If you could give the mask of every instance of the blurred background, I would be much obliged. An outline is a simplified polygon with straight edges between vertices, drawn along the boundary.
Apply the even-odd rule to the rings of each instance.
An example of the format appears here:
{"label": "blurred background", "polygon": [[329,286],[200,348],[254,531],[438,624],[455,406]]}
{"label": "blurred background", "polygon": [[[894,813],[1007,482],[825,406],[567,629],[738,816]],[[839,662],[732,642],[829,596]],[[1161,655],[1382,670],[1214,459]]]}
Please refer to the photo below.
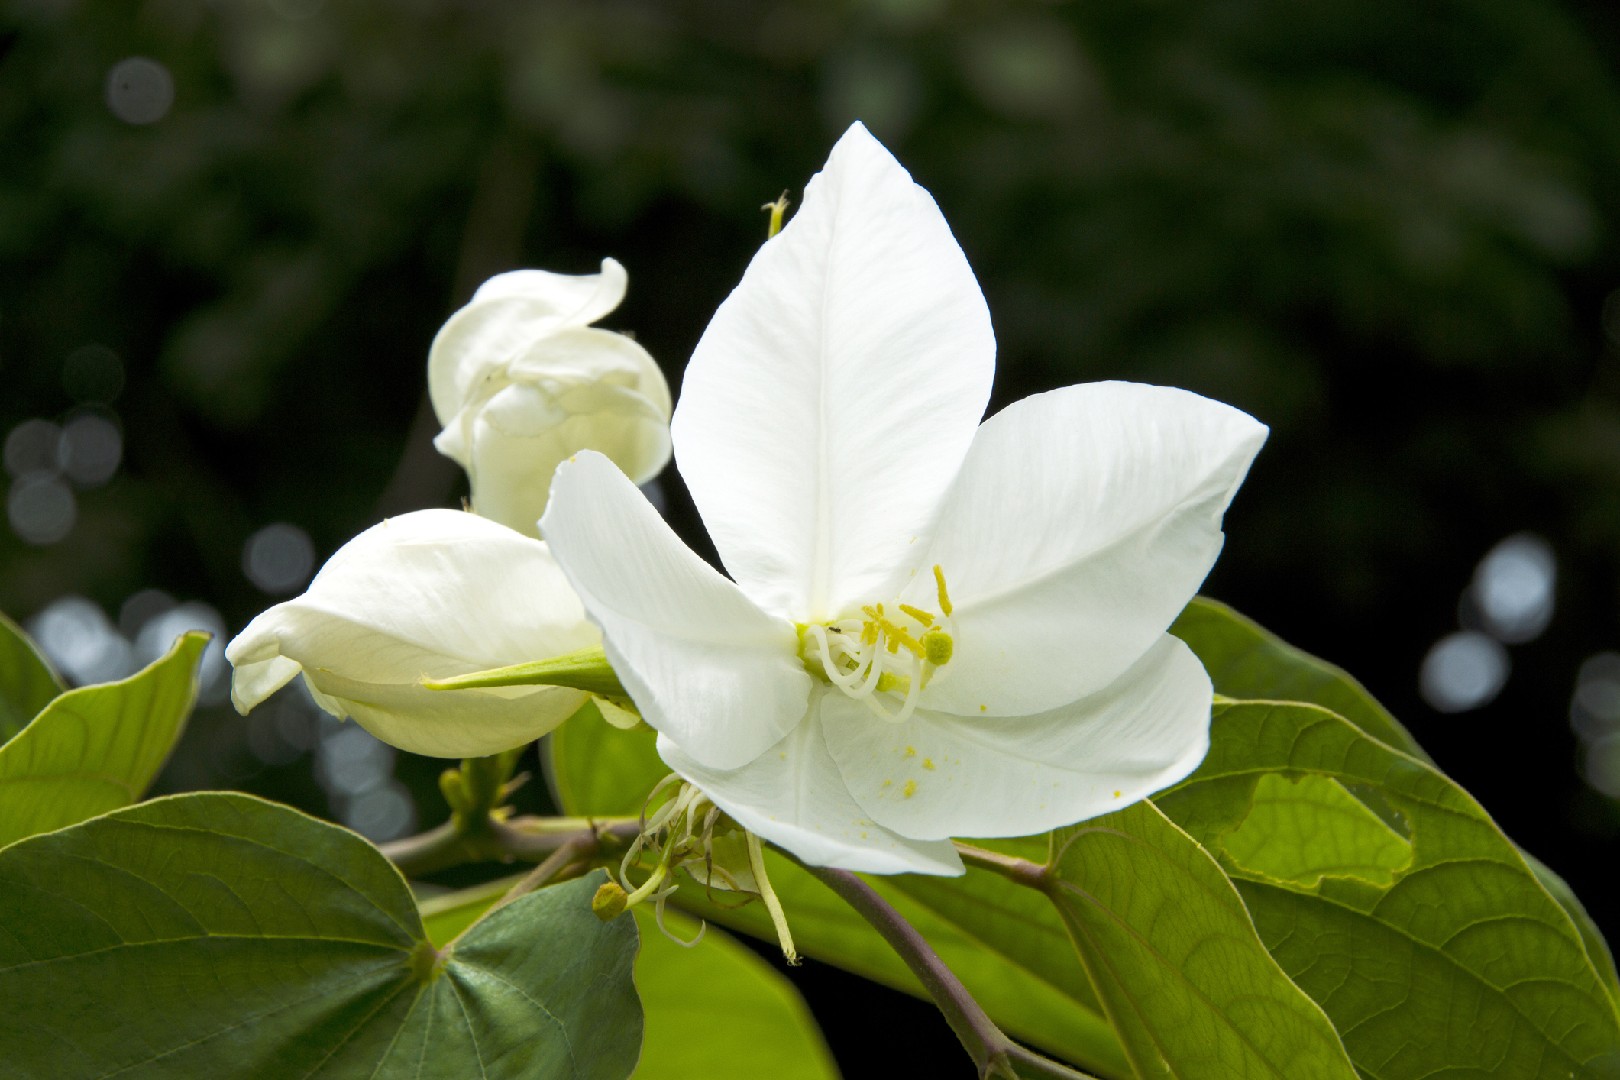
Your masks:
{"label": "blurred background", "polygon": [[[1518,840],[1568,878],[1612,938],[1620,915],[1598,880],[1620,834],[1620,56],[1620,9],[1531,0],[1063,4],[880,0],[480,2],[465,0],[13,0],[0,17],[0,392],[5,517],[0,526],[0,609],[26,624],[72,680],[127,675],[192,625],[229,637],[264,607],[296,593],[336,547],[386,514],[457,503],[465,480],[432,450],[424,357],[438,325],[487,275],[523,265],[583,274],[611,254],[630,269],[630,298],[605,325],[635,332],[677,387],[685,357],[765,233],[760,203],[803,186],[847,123],[860,117],[935,195],[982,280],[1001,343],[995,406],[1064,383],[1113,377],[1180,385],[1242,407],[1274,432],[1228,518],[1228,547],[1205,590],[1360,677]],[[383,840],[442,820],[435,762],[406,758],[288,693],[244,720],[229,709],[226,670],[214,655],[201,709],[162,781],[165,790],[236,787],[298,804]],[[796,975],[830,1024],[848,988],[823,971]],[[692,540],[703,533],[672,469],[662,481],[671,519]]]}

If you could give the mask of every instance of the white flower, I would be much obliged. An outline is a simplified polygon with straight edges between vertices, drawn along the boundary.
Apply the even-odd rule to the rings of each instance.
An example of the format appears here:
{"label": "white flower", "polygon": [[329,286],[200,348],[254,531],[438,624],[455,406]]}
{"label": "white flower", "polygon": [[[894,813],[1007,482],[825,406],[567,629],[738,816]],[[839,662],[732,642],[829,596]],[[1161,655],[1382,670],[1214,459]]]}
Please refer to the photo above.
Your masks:
{"label": "white flower", "polygon": [[1180,390],[1116,383],[1074,386],[1022,400],[978,426],[993,376],[994,342],[983,295],[936,205],[859,124],[842,137],[787,228],[763,246],[712,321],[691,360],[673,427],[676,459],[734,584],[685,548],[624,476],[602,457],[583,453],[559,468],[543,528],[591,618],[603,628],[608,656],[658,738],[660,756],[745,827],[814,863],[877,872],[961,872],[948,837],[1026,835],[1120,808],[1188,774],[1206,753],[1212,689],[1197,658],[1165,630],[1205,577],[1223,542],[1219,521],[1267,431],[1245,413]]}
{"label": "white flower", "polygon": [[621,264],[605,258],[600,275],[569,276],[528,269],[499,275],[484,284],[467,305],[454,314],[436,337],[429,354],[429,395],[443,428],[435,447],[468,470],[474,511],[533,537],[556,464],[581,448],[602,451],[639,484],[657,475],[669,458],[670,393],[660,369],[642,347],[624,335],[589,327],[621,303],[628,279]]}
{"label": "white flower", "polygon": [[565,654],[596,645],[601,640],[544,543],[472,514],[448,510],[423,510],[384,521],[355,537],[331,557],[304,594],[261,613],[230,643],[225,654],[234,667],[232,697],[244,714],[301,672],[319,705],[337,717],[352,717],[381,740],[408,751],[439,757],[471,757],[501,752],[541,736],[578,710],[588,696],[580,690],[543,686],[435,691],[421,685],[422,677],[443,678]]}

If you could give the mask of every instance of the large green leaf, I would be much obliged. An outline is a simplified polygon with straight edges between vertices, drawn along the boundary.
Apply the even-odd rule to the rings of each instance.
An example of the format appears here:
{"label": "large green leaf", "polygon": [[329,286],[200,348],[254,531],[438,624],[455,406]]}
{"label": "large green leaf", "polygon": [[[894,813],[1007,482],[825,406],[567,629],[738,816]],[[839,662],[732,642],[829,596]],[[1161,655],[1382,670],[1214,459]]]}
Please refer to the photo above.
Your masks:
{"label": "large green leaf", "polygon": [[[1063,923],[1043,896],[984,871],[970,870],[964,878],[946,879],[915,875],[870,879],[875,888],[921,932],[997,1023],[1015,1036],[1102,1076],[1127,1076],[1130,1070],[1082,967],[1075,961]],[[560,805],[570,814],[633,815],[640,812],[646,792],[669,771],[656,756],[649,730],[619,731],[579,715],[548,736],[547,772]],[[796,943],[802,952],[868,978],[922,997],[921,985],[879,935],[826,887],[792,862],[766,851],[769,874],[785,908]],[[735,907],[730,899],[711,900],[700,886],[687,884],[672,900],[698,916],[768,941],[777,940],[768,917],[759,903]],[[1045,842],[1015,841],[991,845],[1007,852],[1045,858]]]}
{"label": "large green leaf", "polygon": [[434,952],[405,882],[379,851],[353,833],[269,802],[233,793],[163,798],[17,843],[0,854],[0,1002],[0,1053],[7,1075],[58,1079],[223,1077],[596,1078],[619,1080],[632,1069],[641,1040],[641,1016],[630,976],[637,938],[629,919],[603,925],[589,910],[601,874],[529,894],[491,914],[445,952]]}
{"label": "large green leaf", "polygon": [[1261,943],[1233,885],[1205,850],[1145,801],[1124,810],[1053,833],[1049,893],[1101,995],[1139,1078],[1178,1077],[1194,1080],[1210,1077],[1354,1079],[1355,1073],[1331,1024],[1315,1003],[1288,979]]}
{"label": "large green leaf", "polygon": [[[636,966],[636,980],[646,1014],[646,1037],[633,1080],[688,1080],[700,1077],[767,1077],[771,1080],[833,1080],[839,1073],[806,1004],[791,984],[757,955],[721,931],[710,928],[696,946],[687,949],[665,937],[645,908],[637,910],[642,946]],[[667,912],[667,928],[688,942],[697,935],[699,925],[683,915]]]}
{"label": "large green leaf", "polygon": [[144,794],[179,738],[197,695],[197,667],[209,636],[194,632],[181,636],[167,654],[139,672],[119,682],[82,687],[57,696],[16,736],[0,748],[0,847],[36,833],[50,831],[132,803]]}
{"label": "large green leaf", "polygon": [[[1620,1018],[1579,930],[1517,851],[1467,793],[1425,764],[1391,748],[1325,708],[1293,703],[1239,702],[1217,706],[1210,756],[1192,777],[1153,801],[1219,860],[1238,888],[1265,943],[1291,978],[1324,1008],[1362,1074],[1384,1080],[1444,1075],[1531,1078],[1620,1076]],[[1375,858],[1376,873],[1350,859],[1314,880],[1274,872],[1275,864],[1244,865],[1227,846],[1232,836],[1278,825],[1256,790],[1276,776],[1333,781],[1410,846],[1409,862]],[[1348,834],[1343,820],[1320,817],[1324,847],[1366,855],[1377,834],[1359,823],[1360,837]],[[1257,838],[1248,835],[1239,845],[1250,854]]]}
{"label": "large green leaf", "polygon": [[[714,1076],[769,1077],[773,1080],[830,1080],[838,1075],[833,1059],[805,1003],[791,982],[730,936],[712,926],[703,932],[702,940],[688,948],[666,938],[646,905],[634,909],[642,943],[633,969],[644,1013],[644,1038],[634,1080],[679,1080]],[[443,944],[462,931],[519,879],[514,877],[424,901],[420,908],[430,941]],[[664,925],[684,941],[692,941],[700,931],[697,922],[669,909]]]}
{"label": "large green leaf", "polygon": [[[1345,718],[1371,736],[1431,765],[1435,764],[1410,735],[1359,682],[1340,669],[1283,642],[1257,624],[1216,601],[1200,597],[1190,603],[1171,629],[1192,647],[1209,670],[1218,692],[1235,699],[1292,700],[1319,705]],[[1620,975],[1599,929],[1565,882],[1527,852],[1520,854],[1575,923],[1611,996],[1620,1002]]]}
{"label": "large green leaf", "polygon": [[4,744],[26,726],[30,720],[54,698],[63,693],[66,689],[54,671],[23,631],[4,614],[0,614],[0,744]]}
{"label": "large green leaf", "polygon": [[1427,762],[1427,755],[1407,731],[1360,683],[1341,669],[1292,646],[1229,607],[1206,597],[1195,597],[1171,627],[1171,632],[1191,647],[1209,672],[1217,693],[1236,699],[1300,701],[1318,704],[1347,719],[1374,738]]}

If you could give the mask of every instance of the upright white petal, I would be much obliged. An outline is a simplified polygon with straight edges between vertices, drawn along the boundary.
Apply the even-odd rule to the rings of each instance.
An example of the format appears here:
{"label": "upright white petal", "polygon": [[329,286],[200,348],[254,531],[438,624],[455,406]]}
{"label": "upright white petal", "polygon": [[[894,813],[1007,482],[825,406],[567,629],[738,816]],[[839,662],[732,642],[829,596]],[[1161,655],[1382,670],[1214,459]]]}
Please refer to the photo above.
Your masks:
{"label": "upright white petal", "polygon": [[965,715],[1021,715],[1045,711],[1101,690],[1138,660],[1161,636],[1206,576],[1222,545],[1221,517],[1266,435],[1267,428],[1239,410],[1182,390],[1125,383],[1094,383],[1065,388],[1018,401],[982,425],[906,594],[914,604],[933,606],[935,587],[927,566],[942,566],[955,607],[955,653],[923,692],[925,707]]}
{"label": "upright white petal", "polygon": [[963,873],[961,860],[948,840],[913,840],[879,825],[853,799],[826,748],[813,706],[810,714],[778,743],[744,767],[729,771],[707,768],[689,756],[668,736],[660,735],[656,747],[667,765],[703,790],[713,802],[749,831],[789,851],[808,864],[885,874],[914,872],[949,876]]}
{"label": "upright white petal", "polygon": [[796,655],[797,636],[792,624],[761,611],[731,582],[691,552],[675,535],[627,477],[602,455],[586,452],[558,467],[542,528],[591,618],[602,628],[607,656],[647,722],[708,768],[733,769],[753,760],[792,729],[804,714],[812,682]]}
{"label": "upright white petal", "polygon": [[230,643],[225,654],[235,668],[232,697],[244,713],[301,670],[324,707],[357,720],[384,741],[413,752],[452,757],[485,755],[523,744],[556,726],[584,701],[579,691],[542,687],[493,690],[431,691],[419,685],[424,676],[439,678],[563,654],[594,645],[600,637],[544,544],[469,513],[428,509],[385,521],[357,536],[332,557],[303,595],[264,611]]}
{"label": "upright white petal", "polygon": [[801,210],[755,255],[738,287],[720,307],[691,357],[673,424],[677,463],[726,566],[752,600],[771,612],[799,620],[825,619],[870,596],[904,558],[909,544],[924,531],[966,450],[989,395],[995,344],[983,296],[963,254],[933,200],[859,123],[840,138],[824,170],[809,183]]}
{"label": "upright white petal", "polygon": [[599,275],[564,275],[535,270],[522,270],[496,276],[484,284],[469,303],[452,315],[434,339],[429,356],[429,396],[441,424],[447,426],[490,371],[512,361],[537,341],[568,328],[585,326],[612,311],[624,299],[628,276],[617,261],[604,258]]}
{"label": "upright white petal", "polygon": [[1212,696],[1211,682],[1197,657],[1181,641],[1164,634],[1132,668],[1099,693],[1046,713],[1015,717],[964,717],[920,711],[903,725],[876,720],[859,702],[828,693],[822,712],[827,744],[852,795],[873,819],[903,836],[930,839],[958,836],[1002,837],[1030,835],[1120,809],[1187,776],[1207,752]]}

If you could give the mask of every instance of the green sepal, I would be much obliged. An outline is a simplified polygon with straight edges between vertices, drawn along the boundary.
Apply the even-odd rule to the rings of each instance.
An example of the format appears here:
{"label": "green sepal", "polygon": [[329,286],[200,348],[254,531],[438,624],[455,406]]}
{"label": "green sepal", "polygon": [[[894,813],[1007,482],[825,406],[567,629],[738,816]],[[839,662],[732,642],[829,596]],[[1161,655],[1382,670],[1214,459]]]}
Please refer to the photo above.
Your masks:
{"label": "green sepal", "polygon": [[602,648],[597,646],[543,660],[533,661],[441,679],[421,678],[421,685],[432,690],[445,690],[538,685],[560,686],[586,691],[615,702],[628,702],[628,694],[608,661]]}

